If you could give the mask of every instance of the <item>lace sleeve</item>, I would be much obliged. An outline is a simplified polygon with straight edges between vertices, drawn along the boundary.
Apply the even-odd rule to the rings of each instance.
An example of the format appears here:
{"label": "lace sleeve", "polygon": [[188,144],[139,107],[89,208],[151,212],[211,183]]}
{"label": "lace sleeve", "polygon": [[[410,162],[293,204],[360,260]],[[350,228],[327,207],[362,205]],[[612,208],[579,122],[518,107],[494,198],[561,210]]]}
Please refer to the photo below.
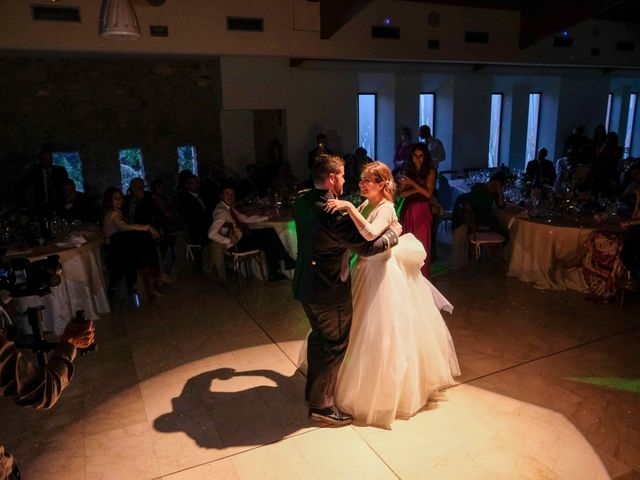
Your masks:
{"label": "lace sleeve", "polygon": [[368,221],[364,228],[360,230],[361,235],[367,240],[372,240],[378,237],[394,223],[397,219],[393,205],[388,202],[384,202],[369,216]]}

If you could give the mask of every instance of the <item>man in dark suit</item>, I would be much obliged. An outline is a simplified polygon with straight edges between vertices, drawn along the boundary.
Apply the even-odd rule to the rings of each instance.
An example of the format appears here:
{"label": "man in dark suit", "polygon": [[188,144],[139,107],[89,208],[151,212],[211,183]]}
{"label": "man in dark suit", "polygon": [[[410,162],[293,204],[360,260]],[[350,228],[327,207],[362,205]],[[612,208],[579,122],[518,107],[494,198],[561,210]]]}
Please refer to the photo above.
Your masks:
{"label": "man in dark suit", "polygon": [[26,195],[32,195],[33,201],[32,207],[37,211],[41,211],[47,209],[52,211],[61,198],[62,186],[68,178],[68,173],[64,167],[53,165],[52,151],[43,148],[38,157],[38,163],[29,169],[20,185],[18,195],[18,204],[24,204]]}
{"label": "man in dark suit", "polygon": [[548,152],[546,148],[539,149],[539,151],[535,159],[528,162],[526,168],[526,176],[529,181],[531,181],[534,188],[540,188],[544,185],[553,186],[556,178],[555,164],[546,158]]}
{"label": "man in dark suit", "polygon": [[93,209],[89,198],[83,193],[77,191],[73,180],[69,179],[62,185],[62,197],[57,206],[57,212],[60,217],[70,221],[77,220],[87,223],[93,223],[97,220],[97,216]]}
{"label": "man in dark suit", "polygon": [[369,256],[384,251],[397,244],[399,231],[388,230],[376,240],[368,242],[359,234],[357,228],[348,215],[337,212],[329,213],[324,210],[327,200],[341,195],[344,183],[344,164],[341,157],[330,155],[320,155],[314,164],[312,174],[315,187],[302,195],[293,206],[298,242],[298,253],[293,284],[294,297],[301,302],[312,328],[308,341],[308,368],[305,394],[310,406],[310,418],[338,425],[348,424],[352,421],[352,417],[339,411],[334,405],[334,394],[338,371],[348,344],[352,313],[351,285],[349,267],[349,248],[362,256]]}
{"label": "man in dark suit", "polygon": [[193,175],[187,180],[185,185],[186,189],[180,196],[178,200],[179,206],[179,213],[184,219],[191,243],[201,245],[205,245],[208,241],[207,233],[212,220],[211,211],[205,203],[199,193],[200,187],[200,183],[199,178],[195,175]]}

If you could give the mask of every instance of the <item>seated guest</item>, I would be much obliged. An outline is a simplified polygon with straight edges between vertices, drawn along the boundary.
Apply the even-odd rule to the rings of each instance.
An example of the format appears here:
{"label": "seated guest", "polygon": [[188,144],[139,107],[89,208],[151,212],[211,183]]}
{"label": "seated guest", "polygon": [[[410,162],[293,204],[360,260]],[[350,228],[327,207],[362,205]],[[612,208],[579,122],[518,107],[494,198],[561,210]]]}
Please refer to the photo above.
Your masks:
{"label": "seated guest", "polygon": [[210,239],[222,245],[227,249],[232,249],[238,252],[244,252],[252,250],[261,250],[265,252],[268,268],[268,278],[269,282],[287,279],[279,270],[279,261],[284,260],[285,268],[289,270],[295,268],[295,261],[289,256],[275,231],[271,228],[254,229],[250,231],[245,224],[259,222],[267,220],[268,216],[247,216],[237,211],[233,206],[235,199],[235,192],[233,186],[226,186],[223,190],[222,199],[215,209],[213,215],[213,221],[207,233]]}
{"label": "seated guest", "polygon": [[563,187],[571,185],[571,176],[576,167],[578,162],[577,157],[577,150],[570,146],[567,150],[566,156],[561,158],[556,161],[555,172],[556,170],[556,179],[554,183],[554,189],[556,192],[560,191]]}
{"label": "seated guest", "polygon": [[57,206],[57,212],[60,217],[69,221],[78,220],[85,223],[92,223],[96,221],[93,209],[89,199],[84,193],[76,191],[74,180],[68,179],[63,183],[62,190],[62,196]]}
{"label": "seated guest", "polygon": [[184,220],[189,237],[191,243],[203,246],[208,242],[207,234],[209,226],[211,222],[211,212],[199,193],[200,187],[200,182],[198,177],[192,174],[186,181],[184,190],[178,199],[179,212]]}
{"label": "seated guest", "polygon": [[145,191],[145,181],[141,178],[135,178],[130,181],[129,189],[129,193],[124,200],[123,212],[127,219],[133,223],[144,224],[152,224],[153,218],[153,201],[150,193]]}
{"label": "seated guest", "polygon": [[481,226],[489,229],[506,237],[506,231],[500,226],[497,218],[493,210],[494,205],[500,209],[505,208],[505,200],[503,190],[503,178],[499,175],[495,175],[486,183],[480,183],[473,185],[468,196],[468,200],[475,219],[476,226]]}
{"label": "seated guest", "polygon": [[53,165],[53,161],[52,152],[48,149],[43,149],[38,156],[38,163],[32,166],[27,172],[19,186],[18,197],[18,205],[22,206],[27,200],[27,196],[30,200],[28,206],[39,212],[45,210],[53,210],[61,198],[61,192],[63,183],[68,179],[68,175],[67,171],[64,167]]}
{"label": "seated guest", "polygon": [[180,221],[169,197],[165,183],[162,179],[156,178],[151,183],[152,215],[152,225],[160,232],[161,236],[158,243],[163,261],[163,265],[166,271],[169,271],[175,257],[175,233],[180,230],[182,226]]}
{"label": "seated guest", "polygon": [[546,158],[548,154],[547,148],[541,148],[538,153],[535,159],[528,162],[526,168],[526,176],[528,180],[532,182],[532,187],[536,188],[540,188],[544,185],[553,186],[556,179],[556,173],[554,163]]}
{"label": "seated guest", "polygon": [[156,229],[160,228],[170,233],[177,231],[180,227],[176,212],[169,197],[165,182],[160,178],[156,178],[151,183],[152,216],[153,218],[152,224]]}
{"label": "seated guest", "polygon": [[118,279],[119,277],[124,276],[129,292],[133,290],[137,273],[140,273],[145,291],[151,297],[162,297],[155,284],[160,281],[159,260],[154,240],[159,237],[159,233],[151,225],[130,223],[124,216],[122,211],[124,200],[121,190],[111,186],[104,194],[103,201],[104,210],[103,231],[109,243],[109,268],[112,278]]}
{"label": "seated guest", "polygon": [[188,169],[184,169],[179,171],[176,186],[176,193],[178,198],[187,191],[186,185],[187,181],[194,175],[192,171]]}

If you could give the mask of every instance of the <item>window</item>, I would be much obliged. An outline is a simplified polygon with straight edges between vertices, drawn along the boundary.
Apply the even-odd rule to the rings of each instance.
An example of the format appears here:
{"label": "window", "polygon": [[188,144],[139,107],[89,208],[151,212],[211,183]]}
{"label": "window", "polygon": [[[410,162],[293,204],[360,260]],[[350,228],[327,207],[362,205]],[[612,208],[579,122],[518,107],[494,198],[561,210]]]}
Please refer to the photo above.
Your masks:
{"label": "window", "polygon": [[420,93],[419,98],[419,126],[426,125],[430,127],[431,133],[435,137],[435,122],[434,124],[435,116],[435,93]]}
{"label": "window", "polygon": [[630,93],[629,104],[626,131],[624,149],[624,154],[623,158],[629,158],[631,150],[635,115],[637,97],[637,93]]}
{"label": "window", "polygon": [[131,179],[139,177],[144,179],[144,170],[142,154],[140,148],[132,148],[130,149],[124,149],[119,151],[119,157],[121,176],[121,181],[122,191],[126,193],[128,189]]}
{"label": "window", "polygon": [[609,92],[608,96],[606,113],[605,122],[605,129],[608,133],[609,132],[609,128],[611,112],[613,98],[613,94]]}
{"label": "window", "polygon": [[529,96],[528,122],[527,127],[526,152],[525,164],[536,157],[537,149],[538,130],[541,93],[530,93]]}
{"label": "window", "polygon": [[67,171],[69,178],[74,181],[76,190],[80,192],[84,192],[84,182],[82,168],[82,164],[79,152],[53,152],[52,157],[54,165],[65,167]]}
{"label": "window", "polygon": [[194,175],[198,175],[197,168],[197,161],[196,150],[195,146],[181,146],[177,148],[178,158],[178,171],[186,170],[190,170]]}
{"label": "window", "polygon": [[501,131],[501,117],[502,101],[503,95],[500,93],[493,93],[491,97],[490,128],[489,146],[488,155],[488,168],[499,167],[500,129]]}
{"label": "window", "polygon": [[365,148],[371,158],[376,158],[375,145],[376,147],[376,94],[358,94],[358,146]]}

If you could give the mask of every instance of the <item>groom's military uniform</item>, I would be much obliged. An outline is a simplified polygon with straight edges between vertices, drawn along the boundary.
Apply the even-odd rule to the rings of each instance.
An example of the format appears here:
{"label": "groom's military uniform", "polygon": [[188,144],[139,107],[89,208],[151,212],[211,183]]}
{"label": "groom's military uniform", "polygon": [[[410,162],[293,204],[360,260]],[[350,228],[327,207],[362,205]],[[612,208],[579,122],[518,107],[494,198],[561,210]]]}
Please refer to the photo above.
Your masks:
{"label": "groom's military uniform", "polygon": [[298,249],[293,285],[294,297],[301,302],[312,328],[308,341],[308,369],[305,395],[311,409],[322,409],[334,406],[334,392],[338,371],[348,344],[352,315],[351,282],[349,268],[349,249],[365,257],[384,251],[398,243],[398,236],[390,229],[375,240],[368,242],[359,233],[357,228],[348,215],[340,212],[329,213],[324,210],[327,200],[336,196],[326,190],[312,189],[303,193],[294,204],[293,213],[296,226]]}

